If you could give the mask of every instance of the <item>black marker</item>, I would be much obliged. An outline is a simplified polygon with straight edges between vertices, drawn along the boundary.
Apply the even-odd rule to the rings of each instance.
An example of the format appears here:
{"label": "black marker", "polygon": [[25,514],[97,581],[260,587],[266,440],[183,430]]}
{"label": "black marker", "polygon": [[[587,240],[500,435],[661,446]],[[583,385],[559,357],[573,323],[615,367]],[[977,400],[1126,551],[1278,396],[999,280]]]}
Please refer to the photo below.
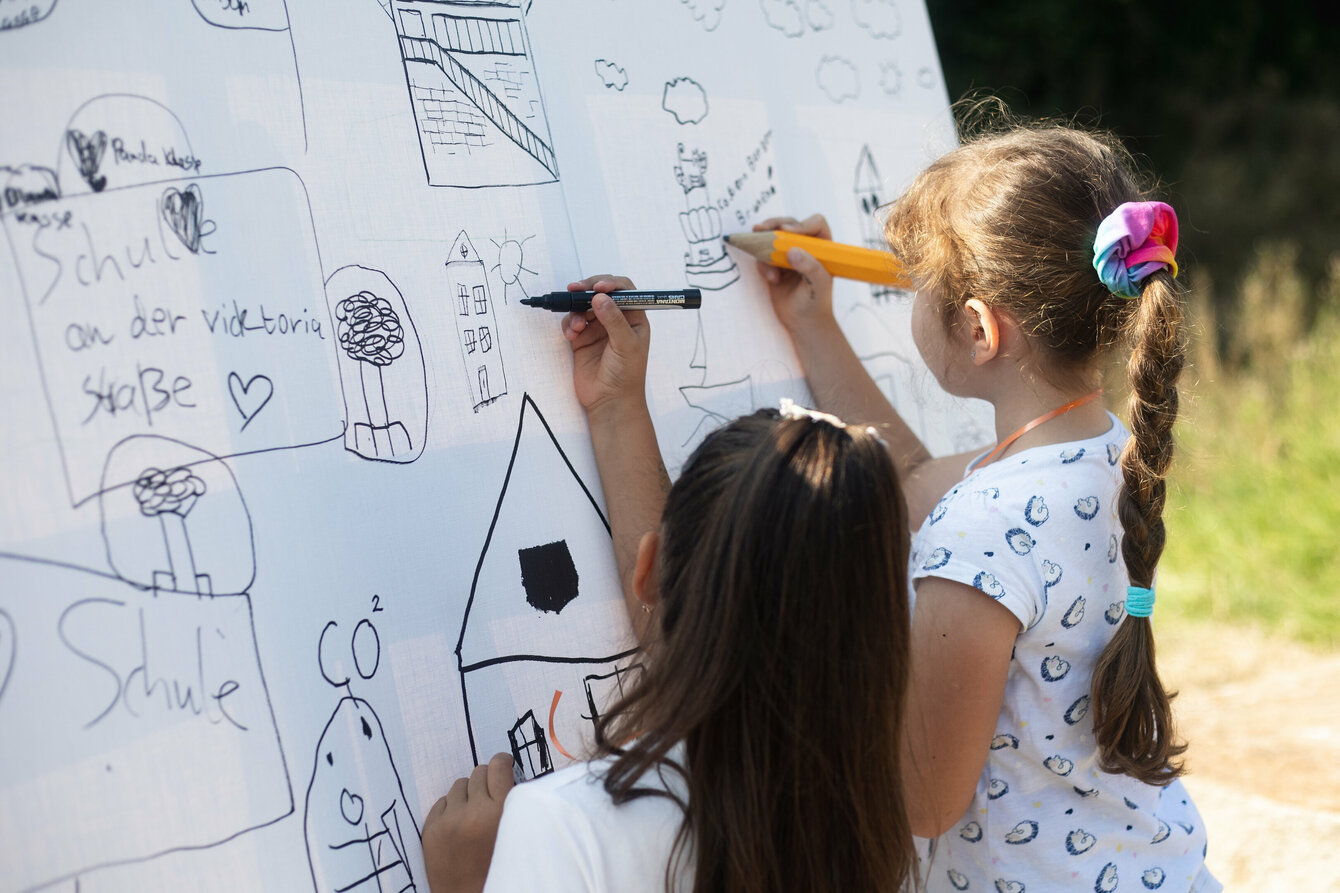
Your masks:
{"label": "black marker", "polygon": [[[616,305],[623,310],[643,310],[667,308],[698,309],[701,305],[701,292],[698,288],[662,291],[630,290],[607,292]],[[596,292],[588,291],[565,291],[550,293],[522,299],[521,304],[555,312],[584,312],[591,309],[591,302]]]}

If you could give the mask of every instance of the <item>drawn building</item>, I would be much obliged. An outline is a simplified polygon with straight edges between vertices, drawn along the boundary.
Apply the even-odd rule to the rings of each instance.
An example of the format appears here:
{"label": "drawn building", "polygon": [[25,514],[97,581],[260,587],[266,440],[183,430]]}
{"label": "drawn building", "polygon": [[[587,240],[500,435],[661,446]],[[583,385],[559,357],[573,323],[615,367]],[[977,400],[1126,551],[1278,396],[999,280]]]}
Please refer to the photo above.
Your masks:
{"label": "drawn building", "polygon": [[707,154],[700,149],[686,155],[684,146],[681,142],[677,148],[678,162],[674,169],[676,178],[684,193],[686,210],[679,214],[680,227],[689,247],[685,254],[685,267],[687,283],[690,287],[708,290],[721,290],[739,279],[739,270],[733,258],[727,253],[722,239],[724,232],[719,210],[712,202],[706,186]]}
{"label": "drawn building", "polygon": [[[0,703],[6,737],[0,749],[0,829],[5,829],[0,893],[79,886],[79,877],[110,866],[147,861],[172,853],[208,849],[283,820],[295,810],[291,784],[255,637],[250,589],[255,577],[254,527],[237,481],[228,465],[210,453],[169,438],[139,434],[122,440],[107,456],[97,498],[107,569],[8,554],[0,556]],[[42,846],[20,846],[23,837]]]}
{"label": "drawn building", "polygon": [[429,185],[470,187],[539,184],[558,180],[558,169],[525,24],[522,0],[390,0],[387,10],[396,27]]}
{"label": "drawn building", "polygon": [[343,693],[319,738],[304,806],[304,831],[315,893],[348,893],[352,891],[394,891],[408,893],[417,890],[408,849],[421,837],[380,720],[370,703],[352,694],[353,673],[363,680],[372,679],[380,662],[380,643],[375,627],[366,618],[357,625],[350,640],[350,661],[327,661],[326,640],[335,640],[335,652],[343,642],[336,621],[327,622],[318,644],[318,659],[324,679]]}
{"label": "drawn building", "polygon": [[494,308],[488,285],[485,266],[467,234],[462,230],[453,244],[446,263],[449,298],[456,321],[461,351],[475,411],[496,400],[508,391]]}
{"label": "drawn building", "polygon": [[[863,146],[857,163],[854,185],[854,192],[863,242],[866,247],[882,251],[888,248],[882,232],[881,222],[877,216],[877,211],[884,203],[881,196],[883,186],[869,146]],[[871,296],[879,303],[901,293],[888,285],[871,284]]]}
{"label": "drawn building", "polygon": [[530,396],[525,394],[510,460],[486,540],[476,568],[456,650],[473,759],[476,763],[494,752],[511,752],[526,778],[542,775],[584,754],[593,738],[594,720],[636,677],[639,666],[612,555],[608,523]]}

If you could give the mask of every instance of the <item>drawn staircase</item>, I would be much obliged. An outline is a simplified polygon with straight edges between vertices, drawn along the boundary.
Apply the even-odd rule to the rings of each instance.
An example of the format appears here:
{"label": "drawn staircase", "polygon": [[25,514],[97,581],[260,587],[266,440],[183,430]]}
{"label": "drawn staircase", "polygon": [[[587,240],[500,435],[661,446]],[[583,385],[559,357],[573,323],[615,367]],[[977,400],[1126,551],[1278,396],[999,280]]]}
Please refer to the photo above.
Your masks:
{"label": "drawn staircase", "polygon": [[449,52],[432,39],[401,35],[402,53],[405,60],[433,64],[486,116],[510,139],[542,165],[557,179],[558,173],[554,151],[510,109],[478,78],[453,58]]}

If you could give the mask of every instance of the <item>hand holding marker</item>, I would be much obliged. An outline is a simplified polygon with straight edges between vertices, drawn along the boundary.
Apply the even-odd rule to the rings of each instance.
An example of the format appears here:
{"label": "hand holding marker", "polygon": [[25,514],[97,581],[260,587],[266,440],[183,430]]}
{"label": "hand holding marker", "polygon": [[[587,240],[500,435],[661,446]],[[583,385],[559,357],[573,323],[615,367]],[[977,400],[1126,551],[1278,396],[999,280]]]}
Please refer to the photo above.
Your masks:
{"label": "hand holding marker", "polygon": [[[605,292],[621,310],[642,310],[671,308],[698,309],[701,305],[701,291],[697,289],[681,289],[677,290],[617,290]],[[595,291],[563,291],[522,299],[521,304],[555,312],[570,312],[583,313],[591,309]]]}
{"label": "hand holding marker", "polygon": [[[838,243],[827,239],[779,230],[732,234],[724,237],[725,242],[772,266],[792,269],[785,256],[792,246],[810,253],[833,276],[911,289],[911,283],[897,259],[889,252]],[[641,310],[675,308],[694,309],[701,308],[701,291],[697,289],[673,290],[618,290],[606,292],[621,310]],[[521,301],[523,305],[564,313],[590,311],[595,291],[563,291],[528,297]]]}

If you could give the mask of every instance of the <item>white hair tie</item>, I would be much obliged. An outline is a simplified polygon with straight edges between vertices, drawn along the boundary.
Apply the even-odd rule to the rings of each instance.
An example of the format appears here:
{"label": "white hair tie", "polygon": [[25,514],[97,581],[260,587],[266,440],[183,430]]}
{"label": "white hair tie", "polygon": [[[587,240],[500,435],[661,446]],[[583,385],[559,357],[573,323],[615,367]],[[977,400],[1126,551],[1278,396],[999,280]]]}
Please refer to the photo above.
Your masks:
{"label": "white hair tie", "polygon": [[[797,420],[804,419],[814,422],[824,422],[846,432],[848,425],[835,415],[804,407],[796,403],[789,398],[781,398],[779,408],[781,418]],[[868,426],[863,430],[887,446],[887,444],[874,427]]]}

